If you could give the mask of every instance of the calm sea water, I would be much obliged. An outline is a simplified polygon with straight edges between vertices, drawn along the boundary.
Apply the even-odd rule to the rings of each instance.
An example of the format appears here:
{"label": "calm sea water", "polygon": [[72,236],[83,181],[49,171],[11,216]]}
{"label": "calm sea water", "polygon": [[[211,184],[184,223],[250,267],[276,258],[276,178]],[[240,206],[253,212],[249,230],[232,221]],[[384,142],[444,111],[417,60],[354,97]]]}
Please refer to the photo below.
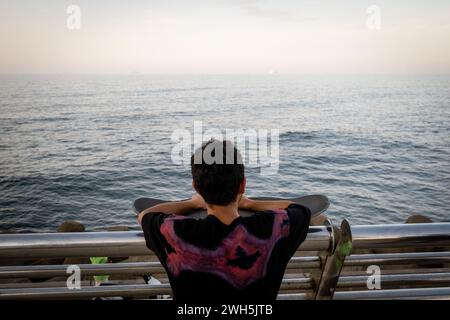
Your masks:
{"label": "calm sea water", "polygon": [[319,76],[158,76],[131,75],[121,76],[0,76],[0,231],[54,231],[59,223],[69,219],[83,222],[89,230],[100,230],[113,225],[125,224],[137,227],[134,215],[130,209],[133,200],[141,195],[171,199],[186,198],[192,194],[189,168],[172,164],[171,155],[173,144],[170,138],[174,129],[185,128],[192,131],[194,121],[202,120],[205,128],[280,128],[280,169],[276,176],[261,176],[258,169],[248,169],[248,194],[252,196],[274,196],[285,197],[316,193],[326,194],[332,202],[328,214],[337,220],[345,216],[353,224],[400,223],[413,214],[424,214],[438,221],[450,221],[450,77]]}

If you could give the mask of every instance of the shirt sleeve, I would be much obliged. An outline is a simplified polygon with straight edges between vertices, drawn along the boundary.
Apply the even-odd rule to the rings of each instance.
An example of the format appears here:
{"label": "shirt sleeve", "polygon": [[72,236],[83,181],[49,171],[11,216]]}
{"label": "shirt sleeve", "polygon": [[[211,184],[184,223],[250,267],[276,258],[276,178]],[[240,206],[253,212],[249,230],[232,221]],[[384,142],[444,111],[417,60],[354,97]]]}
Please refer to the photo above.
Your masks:
{"label": "shirt sleeve", "polygon": [[294,255],[299,246],[306,238],[309,228],[311,216],[311,212],[309,208],[303,206],[298,204],[290,204],[286,210],[289,218],[290,229],[289,236],[288,246],[287,250],[290,256]]}
{"label": "shirt sleeve", "polygon": [[160,228],[166,217],[170,216],[163,213],[147,213],[142,219],[141,223],[147,247],[151,250],[155,252],[158,256],[164,252],[164,247],[165,239],[161,233]]}

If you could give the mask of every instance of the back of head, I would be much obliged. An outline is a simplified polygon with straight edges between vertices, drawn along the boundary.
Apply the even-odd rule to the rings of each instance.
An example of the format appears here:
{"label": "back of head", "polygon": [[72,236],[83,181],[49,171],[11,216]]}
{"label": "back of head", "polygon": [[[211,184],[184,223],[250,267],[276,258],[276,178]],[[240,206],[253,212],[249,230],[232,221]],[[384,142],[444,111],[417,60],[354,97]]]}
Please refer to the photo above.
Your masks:
{"label": "back of head", "polygon": [[236,200],[241,184],[244,179],[244,167],[241,154],[230,141],[220,141],[213,139],[203,144],[191,157],[191,168],[194,184],[197,191],[204,199],[207,204],[214,205],[227,205]]}

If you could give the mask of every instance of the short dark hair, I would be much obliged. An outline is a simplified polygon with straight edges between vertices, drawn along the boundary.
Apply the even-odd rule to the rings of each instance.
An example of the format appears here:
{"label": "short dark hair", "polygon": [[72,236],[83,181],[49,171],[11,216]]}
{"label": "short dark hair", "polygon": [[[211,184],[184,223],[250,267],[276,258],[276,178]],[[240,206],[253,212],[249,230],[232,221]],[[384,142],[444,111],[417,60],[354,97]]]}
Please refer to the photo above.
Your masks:
{"label": "short dark hair", "polygon": [[[191,158],[191,170],[194,183],[198,192],[204,199],[206,203],[213,205],[227,205],[236,200],[242,182],[244,178],[244,166],[242,160],[241,154],[231,142],[226,140],[222,141],[211,139],[195,151]],[[208,161],[208,157],[216,158],[213,162]],[[216,156],[216,151],[220,153]]]}

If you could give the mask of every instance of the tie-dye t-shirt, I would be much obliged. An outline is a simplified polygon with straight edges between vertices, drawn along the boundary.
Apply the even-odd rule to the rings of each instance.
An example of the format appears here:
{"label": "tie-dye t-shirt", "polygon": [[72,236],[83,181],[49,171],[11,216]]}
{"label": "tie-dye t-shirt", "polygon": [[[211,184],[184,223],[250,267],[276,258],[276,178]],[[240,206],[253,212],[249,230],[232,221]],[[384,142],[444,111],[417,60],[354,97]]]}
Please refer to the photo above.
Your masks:
{"label": "tie-dye t-shirt", "polygon": [[229,225],[224,224],[214,216],[210,215],[202,219],[158,213],[144,215],[142,223],[147,246],[155,252],[167,272],[175,300],[194,300],[199,302],[212,300],[221,301],[234,299],[245,300],[275,300],[288,262],[307,235],[311,214],[308,208],[293,203],[288,208],[271,211],[259,212],[249,217],[238,217]]}

